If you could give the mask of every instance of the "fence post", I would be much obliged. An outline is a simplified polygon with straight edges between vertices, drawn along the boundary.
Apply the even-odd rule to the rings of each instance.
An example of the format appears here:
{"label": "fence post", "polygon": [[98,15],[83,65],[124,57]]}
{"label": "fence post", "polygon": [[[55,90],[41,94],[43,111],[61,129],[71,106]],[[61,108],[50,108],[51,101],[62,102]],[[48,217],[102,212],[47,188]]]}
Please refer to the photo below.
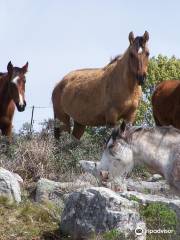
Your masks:
{"label": "fence post", "polygon": [[32,134],[33,124],[33,120],[34,112],[34,108],[35,108],[33,104],[32,109],[31,117],[30,130],[30,134]]}

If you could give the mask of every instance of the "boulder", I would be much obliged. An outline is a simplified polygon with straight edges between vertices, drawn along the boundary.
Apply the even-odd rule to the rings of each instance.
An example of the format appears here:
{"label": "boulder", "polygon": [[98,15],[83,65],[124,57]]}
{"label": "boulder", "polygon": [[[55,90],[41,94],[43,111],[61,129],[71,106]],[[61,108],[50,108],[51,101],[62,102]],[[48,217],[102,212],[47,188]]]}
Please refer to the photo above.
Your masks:
{"label": "boulder", "polygon": [[11,172],[3,168],[0,168],[0,196],[3,197],[7,198],[7,199],[9,202],[10,203],[16,202],[17,203],[21,202],[21,194],[20,183],[23,183],[23,181],[21,177],[17,174]]}
{"label": "boulder", "polygon": [[37,184],[35,197],[35,201],[41,203],[46,203],[51,202],[57,204],[57,206],[62,207],[63,207],[63,194],[64,194],[63,190],[62,190],[59,182],[56,182],[43,178],[37,182]]}
{"label": "boulder", "polygon": [[84,180],[90,180],[91,175],[89,178],[86,176],[81,176],[73,182],[64,182],[64,183],[52,181],[44,178],[41,178],[37,183],[35,199],[35,201],[42,203],[46,203],[50,202],[56,205],[61,208],[64,206],[64,200],[69,193],[77,189],[81,189],[92,186],[90,182]]}
{"label": "boulder", "polygon": [[[116,229],[126,236],[128,240],[128,237],[133,236],[133,239],[137,239],[141,240],[146,239],[145,224],[144,222],[141,222],[139,212],[138,213],[139,204],[134,201],[130,201],[114,192],[109,189],[102,187],[94,187],[74,192],[69,195],[65,202],[65,207],[63,212],[61,218],[60,230],[65,234],[70,235],[72,238],[77,240],[82,239],[86,239],[93,234],[97,234],[106,232],[113,229]],[[135,234],[135,228],[141,228],[143,232],[142,234],[138,235]]]}
{"label": "boulder", "polygon": [[168,195],[172,192],[171,191],[169,184],[167,184],[166,180],[161,180],[157,182],[151,182],[145,181],[139,180],[141,181],[137,181],[133,179],[130,178],[126,180],[127,185],[127,189],[131,191],[136,191],[141,193],[150,194],[164,195]]}
{"label": "boulder", "polygon": [[150,194],[146,194],[134,191],[125,191],[127,192],[119,193],[118,193],[119,195],[124,197],[130,200],[133,198],[131,197],[135,197],[140,200],[138,201],[144,204],[149,203],[164,203],[168,204],[173,203],[179,204],[180,202],[180,198],[176,199],[174,199],[158,195],[152,194],[154,195]]}

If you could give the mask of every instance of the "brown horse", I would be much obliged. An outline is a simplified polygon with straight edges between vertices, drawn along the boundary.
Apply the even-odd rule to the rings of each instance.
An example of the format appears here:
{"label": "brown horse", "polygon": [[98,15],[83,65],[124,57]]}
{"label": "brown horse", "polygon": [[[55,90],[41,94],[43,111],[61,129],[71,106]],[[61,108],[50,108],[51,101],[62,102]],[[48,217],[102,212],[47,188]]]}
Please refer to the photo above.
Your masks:
{"label": "brown horse", "polygon": [[171,125],[175,127],[180,129],[180,80],[166,80],[168,81],[164,81],[158,85],[153,94],[152,99],[153,113],[156,125],[158,126],[167,125]]}
{"label": "brown horse", "polygon": [[59,138],[61,130],[64,130],[70,132],[70,116],[74,121],[73,135],[79,140],[84,132],[86,125],[91,126],[102,126],[104,125],[115,126],[119,119],[123,119],[129,123],[134,123],[136,112],[142,92],[141,87],[145,80],[147,71],[149,52],[146,44],[149,38],[148,32],[146,31],[143,36],[135,38],[132,32],[129,35],[129,40],[130,44],[128,48],[122,56],[117,57],[106,66],[102,68],[92,69],[82,69],[71,72],[64,77],[55,87],[52,94],[52,99],[54,111],[55,122],[63,122],[62,126],[55,125],[55,137]]}
{"label": "brown horse", "polygon": [[28,63],[27,63],[21,68],[17,67],[13,67],[12,63],[10,61],[7,66],[7,73],[0,73],[0,128],[2,132],[2,136],[3,135],[7,136],[11,141],[12,123],[12,121],[14,113],[15,108],[15,104],[19,112],[21,112],[25,110],[26,104],[24,93],[25,93],[25,75],[28,69]]}

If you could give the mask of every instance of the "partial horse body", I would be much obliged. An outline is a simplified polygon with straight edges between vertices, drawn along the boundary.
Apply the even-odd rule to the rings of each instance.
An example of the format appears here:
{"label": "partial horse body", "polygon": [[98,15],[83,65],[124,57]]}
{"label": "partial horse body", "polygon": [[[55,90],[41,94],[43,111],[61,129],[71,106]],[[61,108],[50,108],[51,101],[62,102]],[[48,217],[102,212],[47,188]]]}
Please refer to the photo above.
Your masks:
{"label": "partial horse body", "polygon": [[25,95],[24,96],[25,90],[25,75],[28,69],[28,63],[27,63],[21,68],[17,67],[13,67],[12,63],[10,61],[7,66],[7,73],[0,73],[0,127],[2,134],[3,135],[7,136],[10,140],[11,139],[12,129],[12,122],[15,109],[15,105],[20,113],[21,112],[24,111],[26,106]]}
{"label": "partial horse body", "polygon": [[125,176],[132,170],[134,166],[139,165],[145,165],[151,170],[156,173],[163,175],[168,182],[176,191],[176,193],[180,194],[180,131],[172,126],[166,126],[162,127],[148,128],[135,127],[127,128],[124,130],[118,129],[114,129],[112,134],[105,147],[102,157],[101,162],[97,166],[96,172],[100,175],[103,171],[107,172],[110,179],[113,178]]}
{"label": "partial horse body", "polygon": [[55,126],[55,137],[59,138],[61,131],[68,131],[70,134],[71,129],[70,122],[70,116],[74,121],[74,126],[72,134],[78,139],[80,139],[84,132],[86,125],[91,126],[115,126],[118,120],[122,119],[129,123],[134,123],[136,112],[142,92],[141,85],[145,82],[146,77],[148,62],[149,51],[147,47],[147,42],[149,39],[149,35],[146,31],[143,36],[135,38],[132,32],[129,35],[129,40],[130,44],[127,50],[121,57],[117,57],[106,66],[104,68],[92,69],[82,69],[71,72],[62,79],[55,87],[52,94],[52,99],[55,119],[63,123],[63,126]]}
{"label": "partial horse body", "polygon": [[152,99],[153,114],[154,116],[155,122],[157,126],[170,125],[174,126],[176,128],[180,129],[180,80],[166,80],[168,81],[164,81],[158,85],[153,94]]}

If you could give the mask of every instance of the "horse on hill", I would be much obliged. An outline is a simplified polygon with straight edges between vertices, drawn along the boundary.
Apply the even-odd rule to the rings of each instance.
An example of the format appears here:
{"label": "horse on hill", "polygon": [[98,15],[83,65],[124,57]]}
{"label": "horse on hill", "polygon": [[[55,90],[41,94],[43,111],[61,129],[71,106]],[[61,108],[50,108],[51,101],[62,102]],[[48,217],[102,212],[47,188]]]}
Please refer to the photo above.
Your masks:
{"label": "horse on hill", "polygon": [[[150,36],[146,30],[143,36],[135,38],[133,32],[130,32],[129,37],[130,45],[123,55],[115,58],[109,64],[102,68],[82,69],[73,71],[66,75],[55,87],[52,94],[52,98],[55,122],[54,136],[58,139],[60,136],[61,131],[67,131],[70,133],[71,129],[70,122],[70,116],[74,121],[74,125],[72,134],[78,139],[80,139],[84,132],[86,126],[115,126],[118,120],[122,119],[128,123],[134,123],[136,112],[142,92],[141,86],[144,82],[146,78],[148,63],[149,51],[147,45]],[[57,123],[62,121],[63,125],[55,124]]]}
{"label": "horse on hill", "polygon": [[10,61],[7,66],[7,73],[0,73],[0,129],[3,135],[7,136],[11,141],[12,127],[12,122],[15,109],[15,105],[20,113],[21,112],[24,111],[26,106],[25,95],[25,82],[26,80],[25,75],[28,69],[28,62],[21,68],[17,67],[13,67],[12,63]]}
{"label": "horse on hill", "polygon": [[180,80],[166,80],[168,81],[164,81],[158,85],[153,94],[152,97],[153,117],[154,115],[155,122],[157,126],[170,125],[174,126],[176,128],[180,129]]}

